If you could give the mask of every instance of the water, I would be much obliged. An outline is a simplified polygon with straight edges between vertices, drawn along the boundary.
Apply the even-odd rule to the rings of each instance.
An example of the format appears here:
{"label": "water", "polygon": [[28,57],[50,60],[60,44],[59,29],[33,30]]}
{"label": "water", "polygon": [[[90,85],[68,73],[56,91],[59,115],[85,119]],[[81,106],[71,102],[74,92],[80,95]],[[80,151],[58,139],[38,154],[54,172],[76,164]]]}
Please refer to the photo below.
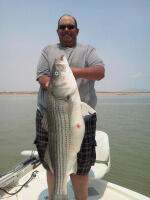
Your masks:
{"label": "water", "polygon": [[18,163],[25,159],[25,157],[22,157],[20,153],[24,150],[35,150],[35,148],[33,144],[33,141],[35,137],[35,123],[36,101],[36,96],[26,97],[18,96],[20,97],[0,97],[0,173],[1,173],[7,170]]}
{"label": "water", "polygon": [[[109,173],[103,177],[103,179],[138,192],[150,197],[150,191],[149,187],[150,183],[150,172],[149,174],[150,166],[150,96],[110,96],[108,97],[98,97],[97,112],[98,118],[97,129],[106,132],[109,137],[111,157],[111,168]],[[25,159],[20,154],[21,151],[26,150],[35,150],[33,143],[35,136],[35,123],[36,101],[36,96],[20,97],[0,97],[0,173],[5,171]]]}

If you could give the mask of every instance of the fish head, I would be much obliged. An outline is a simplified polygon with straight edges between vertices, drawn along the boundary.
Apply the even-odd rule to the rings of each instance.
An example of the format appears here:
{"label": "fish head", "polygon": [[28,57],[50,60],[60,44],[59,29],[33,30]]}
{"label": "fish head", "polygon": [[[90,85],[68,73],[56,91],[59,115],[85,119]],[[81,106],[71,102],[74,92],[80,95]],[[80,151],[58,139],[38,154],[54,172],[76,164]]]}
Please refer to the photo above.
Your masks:
{"label": "fish head", "polygon": [[50,88],[52,95],[59,99],[64,99],[68,97],[69,96],[74,93],[77,87],[76,81],[73,74],[71,69],[70,69],[69,65],[65,56],[62,56],[60,60],[56,59],[52,71],[52,75],[50,79]]}

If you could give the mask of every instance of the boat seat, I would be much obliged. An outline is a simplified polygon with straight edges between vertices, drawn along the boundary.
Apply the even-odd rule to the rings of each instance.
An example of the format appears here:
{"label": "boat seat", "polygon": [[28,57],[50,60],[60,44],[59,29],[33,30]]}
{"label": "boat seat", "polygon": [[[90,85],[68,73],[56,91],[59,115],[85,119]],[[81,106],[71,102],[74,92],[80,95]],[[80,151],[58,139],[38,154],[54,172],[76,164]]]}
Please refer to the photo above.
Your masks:
{"label": "boat seat", "polygon": [[109,171],[110,167],[110,151],[108,135],[104,132],[100,131],[96,131],[96,140],[97,144],[96,149],[96,161],[95,165],[91,167],[91,169],[89,173],[89,179],[97,179],[101,178]]}

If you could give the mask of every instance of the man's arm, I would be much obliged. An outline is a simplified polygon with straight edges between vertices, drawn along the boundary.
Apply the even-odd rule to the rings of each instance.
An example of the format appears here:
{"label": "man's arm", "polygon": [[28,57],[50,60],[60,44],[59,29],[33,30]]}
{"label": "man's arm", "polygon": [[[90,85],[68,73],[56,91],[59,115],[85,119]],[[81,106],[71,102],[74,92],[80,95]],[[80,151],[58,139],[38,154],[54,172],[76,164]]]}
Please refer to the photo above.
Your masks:
{"label": "man's arm", "polygon": [[87,79],[92,80],[94,81],[103,79],[105,76],[105,71],[104,67],[103,67],[99,65],[95,66],[85,68],[81,68],[71,67],[71,69],[75,77],[75,79],[82,78],[83,78]]}
{"label": "man's arm", "polygon": [[[98,66],[89,67],[85,68],[82,68],[70,67],[75,77],[75,79],[81,78],[85,78],[86,79],[92,80],[94,81],[103,79],[105,76],[105,71],[104,67],[98,65]],[[38,81],[41,86],[43,89],[47,89],[49,84],[50,77],[46,76],[42,76],[38,78]]]}

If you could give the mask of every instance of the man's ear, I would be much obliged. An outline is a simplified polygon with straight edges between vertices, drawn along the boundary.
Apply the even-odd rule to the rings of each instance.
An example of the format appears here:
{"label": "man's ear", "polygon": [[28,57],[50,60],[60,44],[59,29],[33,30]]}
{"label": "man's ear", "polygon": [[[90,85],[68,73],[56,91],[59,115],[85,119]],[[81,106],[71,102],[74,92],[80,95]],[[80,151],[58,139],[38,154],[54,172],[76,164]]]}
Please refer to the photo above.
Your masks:
{"label": "man's ear", "polygon": [[79,32],[79,29],[77,27],[76,30],[77,36]]}

